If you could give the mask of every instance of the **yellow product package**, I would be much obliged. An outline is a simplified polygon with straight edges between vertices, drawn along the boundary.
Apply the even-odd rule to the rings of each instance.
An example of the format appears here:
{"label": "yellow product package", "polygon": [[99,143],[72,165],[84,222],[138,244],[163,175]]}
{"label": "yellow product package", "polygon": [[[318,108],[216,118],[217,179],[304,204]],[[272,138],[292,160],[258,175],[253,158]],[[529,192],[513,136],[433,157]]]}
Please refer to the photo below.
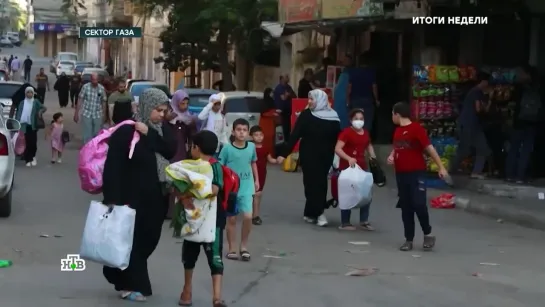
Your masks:
{"label": "yellow product package", "polygon": [[299,155],[298,153],[292,153],[283,161],[282,170],[286,172],[296,172],[298,167],[298,163]]}

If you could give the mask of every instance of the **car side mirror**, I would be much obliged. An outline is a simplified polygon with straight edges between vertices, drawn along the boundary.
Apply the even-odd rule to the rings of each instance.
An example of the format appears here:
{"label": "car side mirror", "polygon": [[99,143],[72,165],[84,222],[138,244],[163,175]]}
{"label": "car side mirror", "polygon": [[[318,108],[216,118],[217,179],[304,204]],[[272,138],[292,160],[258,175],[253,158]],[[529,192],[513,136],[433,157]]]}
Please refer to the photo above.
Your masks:
{"label": "car side mirror", "polygon": [[21,123],[18,121],[12,118],[8,118],[7,120],[6,118],[6,127],[9,131],[13,132],[18,131],[21,129]]}

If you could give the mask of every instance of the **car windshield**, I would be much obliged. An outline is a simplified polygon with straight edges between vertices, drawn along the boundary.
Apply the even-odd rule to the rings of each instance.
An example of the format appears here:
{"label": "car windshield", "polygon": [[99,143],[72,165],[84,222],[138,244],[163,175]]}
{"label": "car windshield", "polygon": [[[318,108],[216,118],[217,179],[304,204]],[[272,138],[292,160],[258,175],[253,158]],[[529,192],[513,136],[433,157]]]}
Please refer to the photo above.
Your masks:
{"label": "car windshield", "polygon": [[203,108],[208,104],[210,95],[190,95],[189,102],[189,106],[192,107],[196,107]]}
{"label": "car windshield", "polygon": [[60,54],[58,58],[60,60],[58,61],[69,60],[67,61],[73,60],[77,60],[77,55],[73,54]]}
{"label": "car windshield", "polygon": [[69,61],[60,61],[60,65],[69,67],[73,67],[74,65],[74,63]]}
{"label": "car windshield", "polygon": [[[89,82],[91,79],[91,74],[89,73],[85,73],[87,74],[82,75],[82,82]],[[96,72],[98,75],[99,82],[102,82],[107,74],[108,73],[102,72]]]}
{"label": "car windshield", "polygon": [[167,96],[171,97],[170,91],[167,85],[163,84],[136,84],[131,87],[131,93],[132,95],[137,97],[141,95],[143,91],[149,88],[156,88],[162,90]]}
{"label": "car windshield", "polygon": [[[21,86],[21,84],[1,83],[0,84],[0,98],[11,98],[15,93]],[[5,72],[0,71],[0,74],[2,74]]]}

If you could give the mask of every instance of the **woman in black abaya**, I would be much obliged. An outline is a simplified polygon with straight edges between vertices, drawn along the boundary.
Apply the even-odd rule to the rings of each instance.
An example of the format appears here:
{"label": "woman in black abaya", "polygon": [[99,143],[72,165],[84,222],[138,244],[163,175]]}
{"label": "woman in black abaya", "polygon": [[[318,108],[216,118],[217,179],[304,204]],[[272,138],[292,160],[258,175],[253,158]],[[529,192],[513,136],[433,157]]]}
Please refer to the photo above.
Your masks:
{"label": "woman in black abaya", "polygon": [[69,101],[70,85],[70,80],[64,72],[63,72],[59,78],[57,80],[54,85],[54,88],[58,93],[59,104],[61,108],[67,107]]}
{"label": "woman in black abaya", "polygon": [[328,186],[328,173],[333,161],[336,142],[340,131],[340,121],[336,112],[330,108],[327,95],[324,91],[317,89],[309,92],[309,106],[299,116],[287,144],[285,152],[279,156],[278,161],[280,164],[289,155],[299,140],[300,140],[299,152],[300,164],[302,168],[303,176],[304,191],[306,200],[304,212],[304,220],[322,227],[327,225],[327,219],[323,213],[326,207],[326,202]]}
{"label": "woman in black abaya", "polygon": [[[168,107],[169,99],[163,91],[153,88],[144,91],[140,97],[137,117],[139,122],[135,126],[125,125],[119,128],[114,132],[109,141],[109,148],[103,174],[103,188],[104,204],[113,205],[128,205],[136,210],[136,215],[133,245],[128,269],[123,270],[107,267],[102,268],[105,278],[120,292],[123,299],[134,301],[145,301],[147,296],[153,295],[148,273],[147,260],[155,249],[159,241],[163,222],[166,212],[165,199],[166,191],[165,182],[166,178],[165,170],[176,151],[176,143],[171,131],[162,125],[164,115]],[[135,128],[141,136],[140,141],[136,144],[132,158],[129,159],[130,145]]]}

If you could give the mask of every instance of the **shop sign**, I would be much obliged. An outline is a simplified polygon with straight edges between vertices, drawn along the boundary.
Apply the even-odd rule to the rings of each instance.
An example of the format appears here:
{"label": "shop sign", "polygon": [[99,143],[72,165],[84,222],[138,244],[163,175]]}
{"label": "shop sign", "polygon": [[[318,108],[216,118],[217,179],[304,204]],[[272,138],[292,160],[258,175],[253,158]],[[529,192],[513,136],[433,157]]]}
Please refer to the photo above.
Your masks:
{"label": "shop sign", "polygon": [[279,19],[281,23],[291,23],[308,21],[317,20],[321,18],[321,5],[320,0],[279,0]]}
{"label": "shop sign", "polygon": [[42,32],[50,32],[63,33],[66,31],[73,30],[75,27],[75,25],[71,24],[48,23],[47,23],[34,23],[33,28],[35,32],[35,33]]}
{"label": "shop sign", "polygon": [[383,3],[376,3],[369,0],[322,0],[322,19],[336,19],[343,18],[362,17],[366,17],[383,16],[384,14]]}

